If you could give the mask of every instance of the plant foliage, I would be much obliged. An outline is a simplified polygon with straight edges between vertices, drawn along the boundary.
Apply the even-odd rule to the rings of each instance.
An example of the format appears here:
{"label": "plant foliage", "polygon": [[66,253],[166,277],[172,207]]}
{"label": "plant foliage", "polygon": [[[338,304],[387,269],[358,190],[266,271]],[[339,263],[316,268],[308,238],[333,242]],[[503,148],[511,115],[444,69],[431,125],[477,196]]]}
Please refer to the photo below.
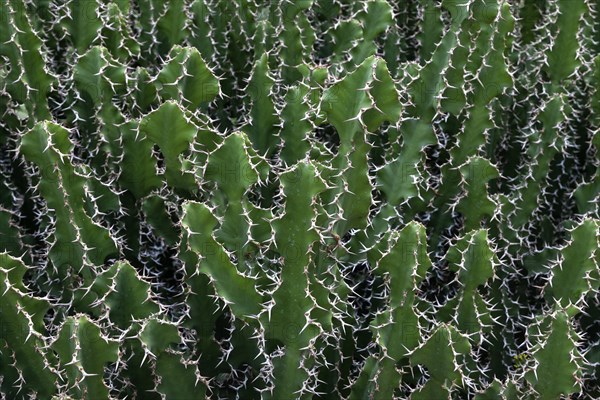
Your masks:
{"label": "plant foliage", "polygon": [[599,248],[600,142],[600,9],[592,0],[270,0],[4,0],[0,6],[0,399],[401,399],[600,399],[600,252]]}

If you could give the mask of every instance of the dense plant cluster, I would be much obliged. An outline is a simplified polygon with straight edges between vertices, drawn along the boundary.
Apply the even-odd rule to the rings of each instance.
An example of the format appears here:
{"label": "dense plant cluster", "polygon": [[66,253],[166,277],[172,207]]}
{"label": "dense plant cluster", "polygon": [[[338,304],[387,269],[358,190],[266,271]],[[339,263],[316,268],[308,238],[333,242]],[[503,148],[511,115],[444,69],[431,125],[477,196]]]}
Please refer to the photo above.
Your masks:
{"label": "dense plant cluster", "polygon": [[395,399],[600,399],[600,256],[599,243],[600,11],[593,0],[113,0],[2,0],[0,12],[0,399]]}

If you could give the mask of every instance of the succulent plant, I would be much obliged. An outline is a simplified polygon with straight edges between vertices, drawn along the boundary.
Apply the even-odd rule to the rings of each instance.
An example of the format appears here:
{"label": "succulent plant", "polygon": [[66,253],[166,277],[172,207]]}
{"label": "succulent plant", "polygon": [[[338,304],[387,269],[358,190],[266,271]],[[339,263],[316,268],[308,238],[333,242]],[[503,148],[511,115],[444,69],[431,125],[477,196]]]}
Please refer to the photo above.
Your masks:
{"label": "succulent plant", "polygon": [[284,2],[196,0],[7,0],[0,3],[0,393],[2,399],[476,399],[600,399],[600,212],[600,134],[600,9],[591,0],[405,0],[296,0]]}

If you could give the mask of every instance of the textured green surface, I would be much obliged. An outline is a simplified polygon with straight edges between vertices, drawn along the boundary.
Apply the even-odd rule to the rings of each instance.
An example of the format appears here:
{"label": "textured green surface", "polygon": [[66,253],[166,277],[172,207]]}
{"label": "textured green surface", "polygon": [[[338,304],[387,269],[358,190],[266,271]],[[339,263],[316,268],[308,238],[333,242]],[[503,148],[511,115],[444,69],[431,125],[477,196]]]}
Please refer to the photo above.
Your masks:
{"label": "textured green surface", "polygon": [[600,8],[591,0],[355,0],[258,1],[254,0],[113,0],[5,0],[0,5],[0,397],[8,399],[328,399],[600,399],[599,151],[600,147]]}

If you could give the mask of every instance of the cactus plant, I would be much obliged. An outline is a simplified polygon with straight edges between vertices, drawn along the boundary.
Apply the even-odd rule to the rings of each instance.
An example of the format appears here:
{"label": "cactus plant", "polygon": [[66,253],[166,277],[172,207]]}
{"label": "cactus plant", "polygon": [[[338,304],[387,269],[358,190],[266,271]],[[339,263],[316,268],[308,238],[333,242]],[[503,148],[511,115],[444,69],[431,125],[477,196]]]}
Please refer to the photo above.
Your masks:
{"label": "cactus plant", "polygon": [[590,0],[422,0],[305,0],[277,2],[250,0],[110,0],[5,0],[0,5],[0,393],[2,399],[498,399],[600,399],[600,274],[599,148],[600,108],[600,9]]}

